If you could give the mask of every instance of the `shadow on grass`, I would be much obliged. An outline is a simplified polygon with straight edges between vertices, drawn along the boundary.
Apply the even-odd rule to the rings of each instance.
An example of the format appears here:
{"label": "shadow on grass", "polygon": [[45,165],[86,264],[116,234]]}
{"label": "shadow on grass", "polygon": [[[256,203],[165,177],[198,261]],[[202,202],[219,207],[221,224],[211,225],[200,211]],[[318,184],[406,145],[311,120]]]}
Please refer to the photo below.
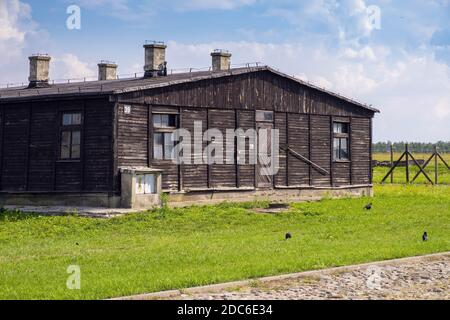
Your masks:
{"label": "shadow on grass", "polygon": [[18,210],[8,210],[4,208],[0,208],[0,221],[17,221],[35,218],[38,217],[38,214],[32,213],[24,213]]}
{"label": "shadow on grass", "polygon": [[6,221],[10,222],[19,221],[38,218],[42,217],[59,216],[76,216],[76,213],[70,212],[58,214],[52,214],[29,212],[23,212],[19,210],[9,210],[2,207],[0,209],[0,222],[4,222]]}

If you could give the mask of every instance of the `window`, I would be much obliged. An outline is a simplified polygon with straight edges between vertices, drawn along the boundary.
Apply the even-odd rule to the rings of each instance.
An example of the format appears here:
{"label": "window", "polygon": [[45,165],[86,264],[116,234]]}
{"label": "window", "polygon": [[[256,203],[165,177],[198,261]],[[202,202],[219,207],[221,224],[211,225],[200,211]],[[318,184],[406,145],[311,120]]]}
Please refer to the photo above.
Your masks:
{"label": "window", "polygon": [[334,161],[345,161],[349,160],[349,124],[341,122],[334,122],[333,125],[333,157]]}
{"label": "window", "polygon": [[274,113],[271,111],[256,111],[256,121],[259,122],[273,122],[274,118]]}
{"label": "window", "polygon": [[81,113],[64,113],[63,116],[62,126],[77,125],[81,125]]}
{"label": "window", "polygon": [[348,123],[336,122],[334,122],[333,125],[333,130],[335,134],[348,134],[349,132]]}
{"label": "window", "polygon": [[80,159],[81,153],[81,130],[82,118],[81,113],[63,113],[62,118],[62,123],[60,133],[60,160],[75,160]]}
{"label": "window", "polygon": [[153,116],[153,120],[154,128],[176,128],[176,124],[177,116],[173,114],[154,114]]}
{"label": "window", "polygon": [[177,114],[153,114],[153,125],[154,129],[153,146],[153,158],[160,160],[170,160],[174,159],[173,149],[174,150],[175,143],[172,139],[172,135],[177,126]]}

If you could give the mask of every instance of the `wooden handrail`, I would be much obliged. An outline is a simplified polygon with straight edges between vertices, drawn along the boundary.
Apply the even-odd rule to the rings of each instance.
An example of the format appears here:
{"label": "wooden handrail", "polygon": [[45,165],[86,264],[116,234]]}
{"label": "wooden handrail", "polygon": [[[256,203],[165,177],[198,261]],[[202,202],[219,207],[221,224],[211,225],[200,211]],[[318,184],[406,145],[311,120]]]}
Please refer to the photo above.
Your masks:
{"label": "wooden handrail", "polygon": [[300,160],[306,163],[311,166],[323,175],[330,175],[330,172],[320,166],[304,156],[300,154],[287,145],[284,145],[280,146],[280,148],[281,150],[289,152],[294,156]]}

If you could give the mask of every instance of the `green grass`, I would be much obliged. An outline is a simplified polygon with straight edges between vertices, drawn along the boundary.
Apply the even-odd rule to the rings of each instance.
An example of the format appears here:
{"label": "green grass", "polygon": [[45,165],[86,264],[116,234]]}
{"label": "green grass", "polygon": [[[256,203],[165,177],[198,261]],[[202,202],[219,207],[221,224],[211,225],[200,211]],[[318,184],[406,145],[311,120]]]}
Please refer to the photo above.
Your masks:
{"label": "green grass", "polygon": [[[4,211],[0,212],[0,299],[96,299],[194,286],[264,276],[445,251],[450,251],[450,187],[408,186],[375,186],[375,198],[328,200],[317,202],[293,204],[289,212],[275,215],[256,214],[250,208],[264,204],[223,205],[180,209],[168,209],[107,220],[86,219],[74,216],[54,217],[28,216]],[[81,266],[81,290],[66,289],[67,267],[74,264]],[[421,237],[423,230],[429,231],[430,241],[423,244]],[[373,211],[367,212],[361,209],[369,201],[374,203]],[[290,241],[284,241],[284,234],[289,231],[294,235]]]}
{"label": "green grass", "polygon": [[[450,171],[440,159],[438,165],[438,183],[443,184],[450,185]],[[405,167],[397,167],[394,172],[394,183],[399,184],[406,183],[406,171]],[[374,174],[373,179],[375,183],[380,183],[390,169],[389,167],[374,167]],[[435,171],[434,158],[426,168],[425,171],[434,183]],[[374,160],[383,161],[390,161],[390,154],[386,153],[375,153],[373,157]],[[429,184],[429,182],[423,174],[421,173],[414,182],[418,184]],[[412,153],[416,160],[422,159],[426,161],[432,154],[418,154]],[[419,171],[418,167],[414,165],[415,166],[410,166],[410,179],[412,180]],[[446,162],[450,165],[450,153],[441,153],[442,156]],[[399,152],[394,155],[394,161],[398,160],[401,155]],[[390,184],[390,177],[385,182]]]}

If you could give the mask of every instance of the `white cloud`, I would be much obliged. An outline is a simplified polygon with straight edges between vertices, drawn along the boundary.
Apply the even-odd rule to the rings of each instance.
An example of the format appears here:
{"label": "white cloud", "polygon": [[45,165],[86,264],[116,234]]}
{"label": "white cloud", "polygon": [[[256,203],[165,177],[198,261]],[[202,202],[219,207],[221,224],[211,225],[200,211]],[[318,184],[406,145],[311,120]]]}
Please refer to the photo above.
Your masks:
{"label": "white cloud", "polygon": [[356,50],[352,48],[348,48],[344,49],[343,54],[346,57],[352,59],[358,59],[369,60],[373,61],[377,59],[374,52],[372,48],[368,46],[366,46],[360,50]]}
{"label": "white cloud", "polygon": [[288,5],[275,6],[267,10],[267,15],[282,18],[295,27],[299,33],[320,34],[326,34],[327,38],[332,38],[336,41],[349,44],[359,45],[361,41],[371,36],[374,31],[374,25],[369,18],[370,15],[368,9],[369,7],[364,0],[315,0],[304,2],[287,2]]}
{"label": "white cloud", "polygon": [[[26,81],[28,73],[28,56],[33,53],[39,53],[40,49],[49,45],[46,32],[39,29],[37,23],[33,20],[31,8],[29,5],[17,0],[0,0],[0,48],[1,56],[0,67],[2,71],[0,74],[0,85],[13,84],[18,85]],[[92,77],[96,75],[93,66],[81,61],[73,54],[63,54],[59,56],[54,56],[51,62],[50,71],[51,79],[60,79],[75,78]]]}
{"label": "white cloud", "polygon": [[8,59],[18,55],[24,47],[27,34],[32,33],[35,27],[31,18],[31,9],[29,5],[16,0],[0,0],[0,51],[2,54],[2,59]]}
{"label": "white cloud", "polygon": [[[210,52],[216,48],[228,49],[233,53],[232,64],[239,65],[248,62],[257,61],[273,66],[283,72],[311,82],[317,85],[378,107],[382,110],[382,114],[376,115],[374,128],[375,140],[416,140],[421,141],[450,139],[450,67],[441,59],[432,51],[436,49],[425,45],[405,51],[403,45],[371,41],[375,32],[367,22],[366,10],[368,2],[361,0],[315,0],[306,2],[296,2],[293,8],[277,7],[268,11],[272,15],[280,16],[288,20],[298,32],[300,41],[289,40],[278,44],[253,41],[208,42],[195,44],[186,44],[175,41],[168,42],[167,58],[170,68],[198,68],[209,67],[211,63]],[[30,38],[39,31],[32,19],[30,7],[17,0],[0,0],[1,9],[9,9],[0,11],[0,48],[3,55],[9,55],[14,63],[1,62],[0,84],[15,79],[25,80],[28,71],[27,59],[24,52]],[[79,58],[80,52],[59,53],[55,50],[51,66],[51,79],[96,77],[96,63]],[[136,4],[130,6],[131,1],[81,0],[86,7],[108,9],[107,13],[121,18],[129,13],[138,14],[151,14],[149,1],[140,2],[139,8],[147,8],[140,13]],[[170,2],[171,8],[182,10],[232,9],[256,3],[252,0],[215,2],[203,0],[177,1]],[[124,73],[142,72],[142,63],[131,53],[122,59],[119,74]],[[38,51],[39,45],[34,41],[33,50],[27,54]],[[163,1],[155,0],[155,5],[162,5]],[[420,39],[427,38],[421,32]]]}
{"label": "white cloud", "polygon": [[[75,0],[77,4],[81,6],[81,8],[101,10],[107,15],[126,21],[132,21],[138,23],[143,23],[143,19],[159,12],[165,12],[169,10],[178,11],[191,11],[214,10],[232,10],[240,7],[252,5],[256,3],[256,0],[223,0],[219,1],[215,0],[175,0],[171,1],[161,0],[147,0],[134,2],[129,0]],[[65,0],[69,3],[73,3],[73,0]]]}
{"label": "white cloud", "polygon": [[51,78],[55,80],[70,79],[82,79],[86,77],[90,79],[95,78],[96,74],[95,64],[84,62],[79,59],[76,55],[70,53],[66,53],[58,57],[53,57],[51,67]]}
{"label": "white cloud", "polygon": [[65,0],[69,4],[73,4],[73,2],[80,6],[82,10],[86,9],[93,10],[101,14],[107,15],[124,21],[131,22],[141,23],[147,18],[155,14],[157,7],[153,0],[139,1],[135,2],[128,0]]}
{"label": "white cloud", "polygon": [[[450,118],[450,98],[448,97],[446,98],[441,98],[437,103],[434,109],[435,115],[440,118]],[[450,121],[450,119],[447,120]]]}
{"label": "white cloud", "polygon": [[215,0],[186,0],[182,1],[176,1],[174,7],[183,10],[205,10],[212,9],[229,10],[244,6],[252,5],[256,3],[256,0],[219,0],[221,1]]}
{"label": "white cloud", "polygon": [[380,108],[382,113],[375,116],[375,140],[402,140],[433,141],[450,139],[450,71],[449,67],[436,59],[432,51],[427,49],[419,50],[412,54],[401,51],[393,53],[390,48],[378,47],[363,49],[353,57],[348,57],[345,53],[337,54],[318,43],[313,46],[304,46],[298,43],[270,44],[255,42],[219,42],[196,44],[186,44],[172,41],[167,44],[169,67],[177,68],[190,67],[200,68],[209,66],[210,60],[209,54],[213,48],[229,49],[233,53],[232,64],[239,64],[250,61],[260,61],[279,69],[288,74],[293,75],[317,85]]}
{"label": "white cloud", "polygon": [[44,31],[40,29],[38,24],[33,20],[31,7],[27,4],[18,0],[0,0],[0,51],[1,55],[0,66],[0,85],[11,84],[19,84],[25,79],[28,72],[28,55],[35,53],[47,53],[43,48],[48,48],[48,34]]}

